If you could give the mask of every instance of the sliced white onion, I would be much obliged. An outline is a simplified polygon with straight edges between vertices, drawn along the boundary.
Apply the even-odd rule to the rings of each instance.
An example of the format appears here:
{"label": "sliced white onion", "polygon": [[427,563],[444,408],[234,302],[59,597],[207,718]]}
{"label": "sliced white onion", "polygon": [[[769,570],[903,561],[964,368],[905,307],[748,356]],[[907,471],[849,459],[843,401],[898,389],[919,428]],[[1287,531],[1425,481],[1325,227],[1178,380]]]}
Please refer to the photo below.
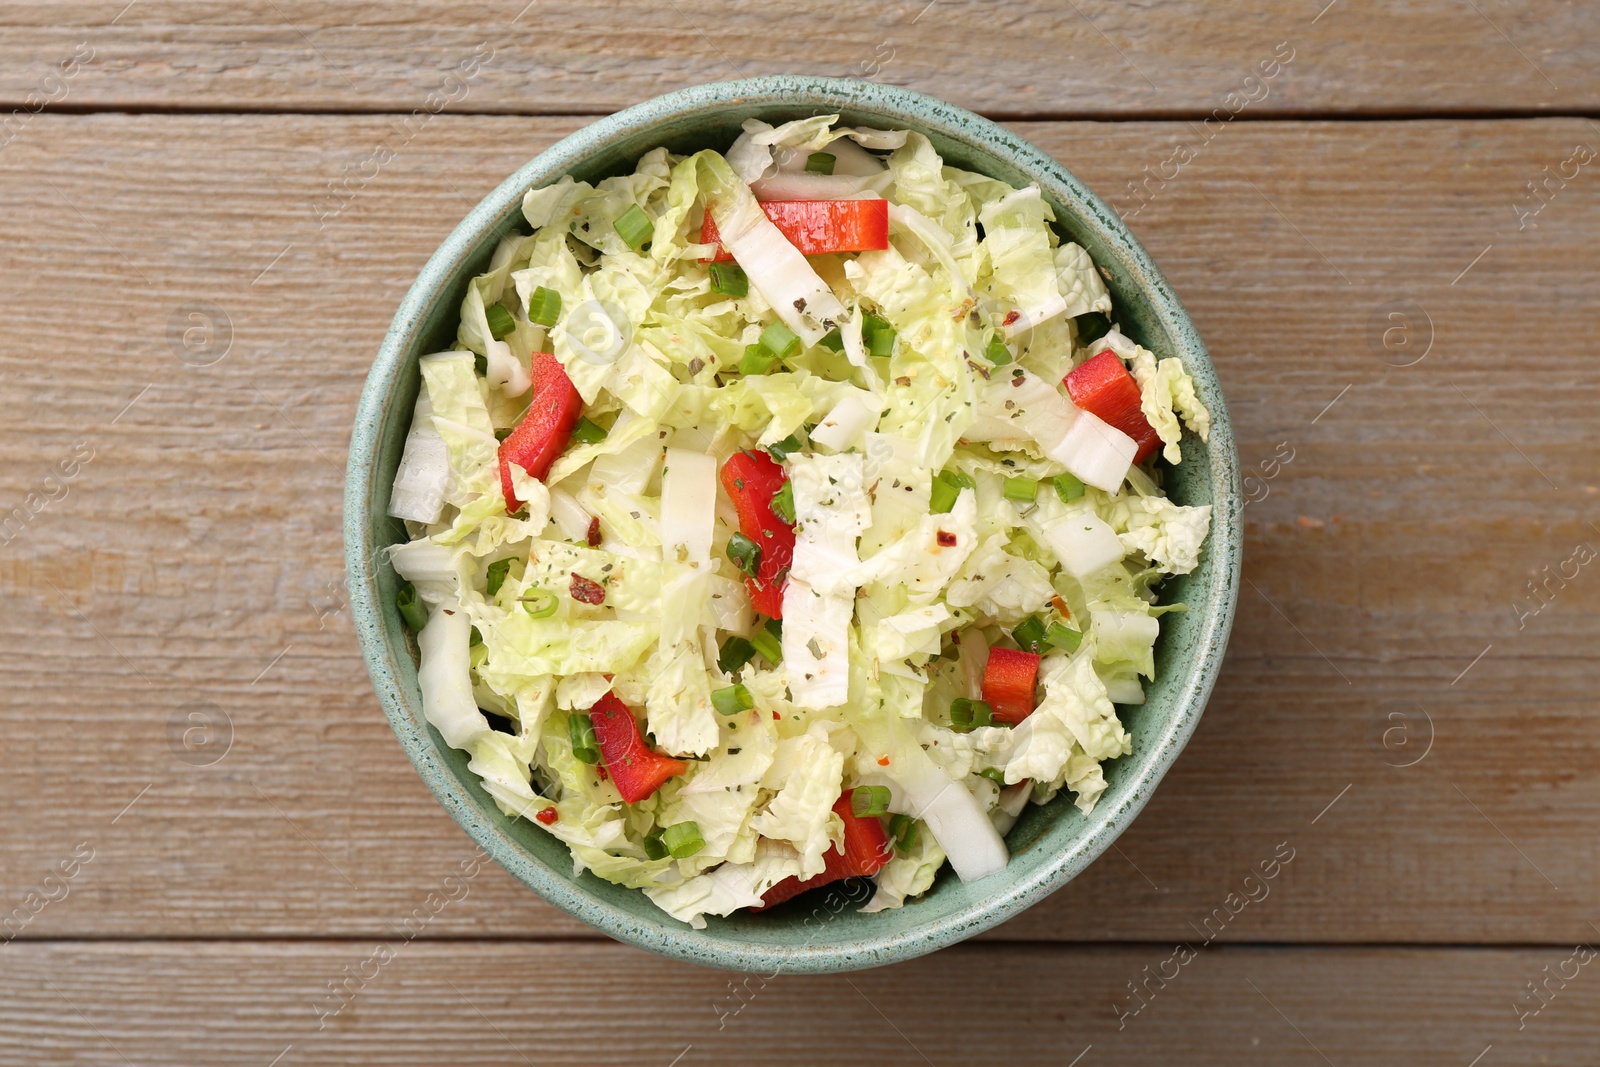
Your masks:
{"label": "sliced white onion", "polygon": [[670,447],[667,451],[662,482],[660,526],[663,557],[669,560],[681,558],[684,562],[709,562],[716,505],[716,462],[710,455]]}
{"label": "sliced white onion", "polygon": [[861,390],[853,389],[843,395],[810,435],[811,441],[837,452],[842,452],[855,446],[864,434],[875,428],[879,415],[876,404],[869,403],[872,397]]}
{"label": "sliced white onion", "polygon": [[1124,558],[1125,551],[1114,529],[1091,510],[1083,508],[1073,510],[1057,521],[1043,529],[1045,539],[1066,570],[1076,578],[1082,578]]}
{"label": "sliced white onion", "polygon": [[751,199],[748,211],[730,212],[726,226],[721,213],[715,215],[721,242],[783,322],[809,345],[814,345],[830,330],[844,321],[846,313],[844,306],[817,274],[805,257]]}
{"label": "sliced white onion", "polygon": [[878,174],[865,175],[798,173],[780,172],[751,183],[751,191],[759,201],[877,199],[892,183],[893,175],[886,171]]}
{"label": "sliced white onion", "polygon": [[388,515],[431,525],[438,521],[452,482],[448,448],[434,427],[431,404],[425,387],[420,392],[391,492]]}
{"label": "sliced white onion", "polygon": [[470,672],[470,620],[457,602],[451,600],[434,607],[427,623],[417,636],[421,659],[417,675],[425,717],[440,733],[449,746],[462,749],[474,735],[488,729],[487,721],[478,707],[472,691]]}
{"label": "sliced white onion", "polygon": [[585,541],[592,517],[572,495],[562,489],[549,489],[551,517],[564,539],[571,541]]}
{"label": "sliced white onion", "polygon": [[1058,461],[1083,482],[1110,493],[1117,492],[1126,476],[1137,450],[1137,443],[1128,435],[1106,423],[1091,412],[1080,410],[1062,440],[1053,448],[1045,449],[1046,453]]}

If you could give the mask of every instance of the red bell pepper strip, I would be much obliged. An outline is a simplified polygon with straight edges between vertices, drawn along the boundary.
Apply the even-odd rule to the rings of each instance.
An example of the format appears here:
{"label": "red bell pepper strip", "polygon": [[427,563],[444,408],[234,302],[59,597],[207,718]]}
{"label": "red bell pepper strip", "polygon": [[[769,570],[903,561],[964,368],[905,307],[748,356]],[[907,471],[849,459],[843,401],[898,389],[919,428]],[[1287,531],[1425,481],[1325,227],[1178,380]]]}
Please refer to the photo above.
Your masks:
{"label": "red bell pepper strip", "polygon": [[604,766],[624,800],[631,804],[649,797],[669,778],[682,774],[689,768],[686,762],[660,754],[647,745],[632,711],[613,694],[609,692],[592,706],[589,712]]}
{"label": "red bell pepper strip", "polygon": [[[881,199],[868,200],[769,201],[761,204],[763,211],[796,248],[806,255],[888,249],[888,201]],[[709,208],[705,214],[700,243],[719,245],[713,260],[719,262],[733,260],[732,254],[720,244],[719,233]]]}
{"label": "red bell pepper strip", "polygon": [[1001,647],[990,648],[982,685],[983,701],[991,706],[994,721],[1011,724],[1021,723],[1034,709],[1034,696],[1040,658],[1037,654]]}
{"label": "red bell pepper strip", "polygon": [[1115,353],[1107,350],[1089,359],[1066,375],[1064,382],[1074,405],[1094,414],[1108,424],[1133,438],[1138,448],[1133,461],[1140,464],[1161,445],[1160,437],[1144,416],[1141,406],[1141,392],[1138,384]]}
{"label": "red bell pepper strip", "polygon": [[559,361],[550,353],[535,353],[532,357],[532,396],[529,408],[520,424],[501,444],[498,453],[502,485],[508,512],[518,511],[522,505],[516,497],[510,474],[510,464],[515,463],[536,479],[543,480],[553,462],[565,449],[583,406],[582,400]]}
{"label": "red bell pepper strip", "polygon": [[756,576],[745,578],[754,611],[781,620],[783,593],[795,546],[794,528],[771,511],[771,501],[788,480],[783,468],[764,451],[748,450],[735,453],[723,466],[720,473],[722,485],[737,509],[741,532],[762,548]]}
{"label": "red bell pepper strip", "polygon": [[850,877],[865,876],[877,873],[893,856],[893,849],[878,817],[857,818],[852,811],[852,790],[846,790],[833,806],[833,811],[844,820],[843,848],[831,847],[824,857],[826,866],[823,872],[804,880],[794,875],[777,883],[764,894],[762,907],[754,910],[763,910],[811,889]]}

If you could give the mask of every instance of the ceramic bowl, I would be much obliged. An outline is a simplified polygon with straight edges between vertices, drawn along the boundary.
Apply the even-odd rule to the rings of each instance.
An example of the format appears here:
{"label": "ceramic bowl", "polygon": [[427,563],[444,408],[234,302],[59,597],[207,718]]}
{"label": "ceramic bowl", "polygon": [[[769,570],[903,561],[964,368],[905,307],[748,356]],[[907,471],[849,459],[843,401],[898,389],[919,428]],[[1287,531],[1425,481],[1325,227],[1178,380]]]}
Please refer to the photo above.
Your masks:
{"label": "ceramic bowl", "polygon": [[[1235,606],[1242,536],[1237,458],[1227,410],[1205,347],[1168,282],[1115,214],[1056,160],[1005,128],[934,98],[887,85],[801,76],[775,76],[693,87],[656,98],[587,126],[532,159],[474,208],[429,260],[398,310],[368,377],[356,414],[349,455],[344,524],[350,596],[359,637],[382,706],[416,770],[456,821],[509,872],[549,902],[619,940],[686,961],[749,972],[833,972],[883,965],[933,951],[1000,924],[1062,886],[1100,855],[1139,813],[1195,728],[1221,665]],[[1054,208],[1061,234],[1083,245],[1103,269],[1124,331],[1160,356],[1178,356],[1213,415],[1209,446],[1186,436],[1183,464],[1167,474],[1168,493],[1179,503],[1214,505],[1212,530],[1199,569],[1164,585],[1163,598],[1184,601],[1189,610],[1164,616],[1156,654],[1157,676],[1144,705],[1119,709],[1133,739],[1132,754],[1105,765],[1109,787],[1090,816],[1079,813],[1066,790],[1048,806],[1030,807],[1008,836],[1012,857],[1005,871],[976,884],[963,884],[946,867],[928,894],[900,909],[867,915],[814,893],[765,914],[714,919],[696,931],[662,913],[641,893],[585,874],[574,878],[568,849],[532,822],[504,817],[468,770],[465,754],[449,749],[423,718],[414,654],[394,601],[398,582],[381,549],[406,537],[400,523],[386,516],[388,496],[419,387],[418,356],[453,345],[458,308],[470,278],[484,270],[499,237],[519,227],[522,193],[568,174],[590,181],[632,170],[639,155],[660,144],[677,153],[729,146],[749,116],[773,122],[837,112],[846,124],[921,131],[949,163],[1017,185],[1037,183]]]}

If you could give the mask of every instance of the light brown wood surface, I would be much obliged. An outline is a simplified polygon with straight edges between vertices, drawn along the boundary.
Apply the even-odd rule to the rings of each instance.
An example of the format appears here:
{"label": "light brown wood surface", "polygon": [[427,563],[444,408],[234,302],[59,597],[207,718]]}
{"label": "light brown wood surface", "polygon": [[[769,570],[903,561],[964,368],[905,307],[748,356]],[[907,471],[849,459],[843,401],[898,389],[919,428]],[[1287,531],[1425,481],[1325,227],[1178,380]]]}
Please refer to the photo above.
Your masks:
{"label": "light brown wood surface", "polygon": [[156,0],[0,3],[0,101],[20,102],[39,90],[51,67],[86,45],[93,55],[58,105],[295,111],[410,111],[483,44],[495,54],[459,107],[497,113],[604,113],[686,85],[771,72],[879,79],[932,93],[967,107],[1003,116],[1208,115],[1258,67],[1284,42],[1295,57],[1283,76],[1249,114],[1593,111],[1600,97],[1593,12],[1582,2],[1516,5],[1501,0],[1433,0],[1381,6],[1361,0],[1258,0],[1226,5],[1121,4],[1103,0],[901,0],[880,4],[618,0],[602,4],[500,0],[483,4],[252,0],[224,5]]}
{"label": "light brown wood surface", "polygon": [[[730,72],[682,18],[689,14],[742,69],[849,73],[849,52],[921,5],[832,20],[801,59],[779,41],[798,14],[636,4],[582,32],[543,5],[537,54],[524,37],[410,140],[390,115],[303,113],[411,109],[485,35],[494,13],[367,5],[167,5],[140,1],[104,30],[65,98],[0,137],[0,524],[0,726],[7,740],[0,778],[0,924],[79,849],[94,855],[0,952],[0,1063],[257,1063],[382,1062],[656,1062],[817,1062],[987,1062],[1112,1063],[1435,1063],[1582,1062],[1600,1032],[1588,967],[1519,1032],[1512,1002],[1600,924],[1596,570],[1587,564],[1536,615],[1525,583],[1600,541],[1594,356],[1600,225],[1593,163],[1559,186],[1537,214],[1527,184],[1600,139],[1600,125],[1580,117],[1488,117],[1593,108],[1593,13],[1580,6],[1414,5],[1392,15],[1343,0],[1232,16],[1105,5],[935,5],[883,75],[1004,116],[1124,211],[1193,314],[1217,364],[1252,487],[1241,603],[1225,670],[1194,740],[1118,845],[1061,892],[973,945],[854,978],[781,978],[718,1032],[727,978],[608,943],[490,867],[323,1033],[309,1004],[438,887],[471,845],[428,794],[392,737],[369,686],[343,600],[340,525],[344,451],[360,383],[396,305],[425,259],[474,202],[517,166],[597,112]],[[0,5],[0,99],[16,100],[120,4]],[[1122,1032],[1112,1007],[1283,841],[1297,853],[1273,888]],[[1210,137],[1198,119],[1283,38],[1298,50],[1270,94]],[[338,216],[317,219],[325,187],[382,144],[396,155]],[[207,306],[225,312],[232,340],[214,364],[173,339]],[[1142,206],[1129,189],[1182,146],[1194,157]],[[1374,341],[1403,300],[1414,332],[1399,354]],[[1552,91],[1485,16],[1563,87]],[[1140,121],[1025,120],[1090,113]],[[197,709],[218,718],[182,744]]]}
{"label": "light brown wood surface", "polygon": [[[0,994],[15,1019],[0,1036],[20,1063],[205,1063],[247,1066],[370,1063],[396,1067],[529,1064],[680,1065],[719,1063],[882,1065],[1124,1064],[1136,1067],[1349,1064],[1377,1067],[1463,1067],[1481,1054],[1483,1063],[1588,1063],[1600,998],[1594,960],[1579,964],[1571,946],[1536,949],[1209,949],[1179,967],[1169,946],[962,946],[914,963],[843,976],[748,978],[667,962],[611,943],[403,943],[362,941],[185,944],[158,942],[12,946],[0,977]],[[1523,985],[1559,973],[1539,1006]],[[1129,982],[1145,983],[1142,1004],[1128,993]],[[343,1001],[329,995],[328,984],[346,983]]]}

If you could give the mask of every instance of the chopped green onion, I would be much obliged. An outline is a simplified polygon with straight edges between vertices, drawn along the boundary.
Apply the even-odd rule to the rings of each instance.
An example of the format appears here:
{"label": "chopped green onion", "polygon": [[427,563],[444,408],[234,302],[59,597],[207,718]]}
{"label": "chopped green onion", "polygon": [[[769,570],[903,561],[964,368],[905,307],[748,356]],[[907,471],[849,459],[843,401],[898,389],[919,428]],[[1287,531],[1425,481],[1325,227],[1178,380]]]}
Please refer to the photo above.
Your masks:
{"label": "chopped green onion", "polygon": [[483,639],[481,633],[476,626],[472,626],[470,632],[469,647],[476,647],[483,644]]}
{"label": "chopped green onion", "polygon": [[736,263],[712,263],[709,268],[711,292],[736,297],[748,296],[749,284],[747,273]]}
{"label": "chopped green onion", "polygon": [[761,561],[762,551],[759,545],[741,532],[733,534],[728,543],[726,550],[727,558],[735,564],[741,572],[751,577],[756,576]]}
{"label": "chopped green onion", "polygon": [[487,373],[487,359],[485,355],[481,354],[475,354],[474,359],[475,373],[480,377],[485,377]]}
{"label": "chopped green onion", "polygon": [[1044,636],[1046,641],[1064,651],[1070,653],[1075,652],[1080,646],[1083,636],[1082,632],[1070,628],[1059,622],[1055,622],[1050,625]]}
{"label": "chopped green onion", "polygon": [[650,217],[635,203],[614,221],[614,228],[618,234],[630,248],[636,252],[640,251],[653,235],[654,224]]}
{"label": "chopped green onion", "polygon": [[600,761],[598,743],[590,715],[583,712],[574,712],[568,715],[568,727],[569,739],[575,757],[587,765],[597,765]]}
{"label": "chopped green onion", "polygon": [[1078,343],[1081,348],[1104,336],[1110,329],[1111,325],[1107,316],[1099,312],[1089,312],[1079,316],[1075,320],[1078,332]]}
{"label": "chopped green onion", "polygon": [[777,359],[787,359],[799,353],[801,346],[800,338],[781,321],[775,321],[764,329],[759,338],[759,345]]}
{"label": "chopped green onion", "polygon": [[805,172],[832,176],[837,160],[834,154],[823,152],[812,152],[808,157],[804,166]]}
{"label": "chopped green onion", "polygon": [[1007,784],[1005,781],[1005,772],[997,768],[988,768],[976,772],[978,775],[987,778],[992,781],[1000,788],[1005,788]]}
{"label": "chopped green onion", "polygon": [[710,695],[717,713],[727,716],[754,708],[753,696],[745,685],[736,684],[715,690]]}
{"label": "chopped green onion", "polygon": [[998,333],[992,336],[984,352],[985,357],[992,365],[1003,366],[1012,362],[1013,358],[1012,354]]}
{"label": "chopped green onion", "polygon": [[790,454],[801,451],[802,446],[795,434],[790,434],[782,440],[767,446],[766,450],[773,459],[778,462],[783,462]]}
{"label": "chopped green onion", "polygon": [[879,785],[857,787],[852,791],[851,806],[852,813],[858,818],[876,817],[887,814],[891,795],[888,787]]}
{"label": "chopped green onion", "polygon": [[757,631],[750,639],[750,644],[769,662],[775,665],[782,661],[781,624],[774,620],[769,620],[765,627]]}
{"label": "chopped green onion", "polygon": [[528,306],[528,318],[531,323],[547,328],[555,325],[559,318],[562,304],[561,293],[540,285],[531,294]]}
{"label": "chopped green onion", "polygon": [[884,357],[892,355],[896,332],[888,320],[875,312],[865,312],[863,320],[863,336],[869,356]]}
{"label": "chopped green onion", "polygon": [[486,595],[492,597],[496,595],[501,587],[508,573],[512,560],[508,557],[489,564],[486,570]]}
{"label": "chopped green onion", "polygon": [[1016,477],[1008,477],[1004,479],[1003,490],[1003,495],[1006,499],[1019,502],[1033,502],[1037,498],[1038,482],[1032,479]]}
{"label": "chopped green onion", "polygon": [[745,352],[738,365],[738,369],[742,374],[751,375],[757,375],[766,374],[778,360],[758,344],[746,345]]}
{"label": "chopped green onion", "polygon": [[834,328],[827,333],[819,340],[818,344],[823,347],[837,353],[843,351],[843,343],[841,334],[839,328]]}
{"label": "chopped green onion", "polygon": [[608,431],[585,416],[580,416],[571,433],[572,438],[583,444],[595,444],[607,438]]}
{"label": "chopped green onion", "polygon": [[792,482],[785,481],[783,488],[770,500],[769,507],[773,514],[784,522],[791,525],[795,524],[795,515]]}
{"label": "chopped green onion", "polygon": [[1064,504],[1083,497],[1085,489],[1084,483],[1075,476],[1069,473],[1064,473],[1051,480],[1060,499]]}
{"label": "chopped green onion", "polygon": [[975,488],[975,481],[969,476],[959,472],[942,471],[933,479],[930,495],[930,514],[946,514],[952,510],[962,488]]}
{"label": "chopped green onion", "polygon": [[740,636],[735,635],[728,638],[722,645],[717,663],[719,668],[724,674],[731,675],[750,661],[757,651],[750,641]]}
{"label": "chopped green onion", "polygon": [[895,814],[890,817],[889,828],[889,834],[897,851],[908,852],[917,847],[918,837],[916,822],[910,815],[902,814]]}
{"label": "chopped green onion", "polygon": [[685,859],[697,853],[704,847],[705,843],[697,823],[691,820],[666,827],[661,833],[661,842],[674,859]]}
{"label": "chopped green onion", "polygon": [[662,842],[663,831],[658,830],[646,836],[642,842],[645,853],[650,860],[658,860],[666,858],[669,854],[667,847]]}
{"label": "chopped green onion", "polygon": [[1022,649],[1029,652],[1038,653],[1045,639],[1046,627],[1043,621],[1036,615],[1030,615],[1013,630],[1012,635]]}
{"label": "chopped green onion", "polygon": [[992,725],[992,707],[984,701],[965,698],[958,698],[952,702],[950,712],[952,728],[958,732],[967,732],[973,729]]}
{"label": "chopped green onion", "polygon": [[514,431],[515,427],[506,427],[495,430],[495,436],[497,441],[503,443]]}
{"label": "chopped green onion", "polygon": [[554,593],[538,588],[528,588],[518,599],[523,605],[525,612],[536,619],[547,618],[555,614],[559,606],[558,598]]}
{"label": "chopped green onion", "polygon": [[515,319],[506,308],[498,304],[486,306],[485,313],[491,336],[496,340],[500,340],[514,331],[516,327]]}
{"label": "chopped green onion", "polygon": [[426,606],[420,601],[415,586],[406,582],[396,593],[396,605],[407,626],[414,632],[420,632],[428,622],[428,612]]}

